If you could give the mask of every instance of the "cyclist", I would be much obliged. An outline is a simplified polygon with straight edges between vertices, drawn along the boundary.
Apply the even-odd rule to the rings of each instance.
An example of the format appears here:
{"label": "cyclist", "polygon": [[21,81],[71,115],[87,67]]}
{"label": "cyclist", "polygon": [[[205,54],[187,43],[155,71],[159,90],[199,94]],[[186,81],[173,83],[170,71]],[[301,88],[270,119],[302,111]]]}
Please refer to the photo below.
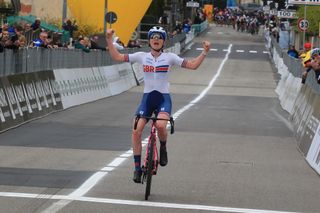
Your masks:
{"label": "cyclist", "polygon": [[[171,109],[171,98],[169,92],[169,86],[168,77],[171,65],[175,65],[194,70],[198,68],[203,61],[209,51],[210,45],[209,41],[204,41],[202,45],[204,50],[195,58],[191,59],[184,59],[173,53],[164,53],[163,50],[167,36],[166,31],[161,27],[155,26],[150,29],[148,33],[149,45],[152,51],[148,52],[136,52],[132,54],[120,54],[113,44],[112,38],[115,30],[108,29],[106,33],[106,38],[110,54],[113,59],[120,62],[135,62],[143,64],[144,80],[144,93],[140,105],[136,111],[136,115],[147,116],[151,116],[155,111],[158,112],[157,117],[164,119],[170,119]],[[141,143],[142,132],[148,120],[141,118],[138,122],[136,130],[133,127],[132,136],[132,143],[134,158],[134,165],[135,165],[133,181],[140,184],[142,175],[141,166],[141,152],[142,148]],[[167,121],[163,120],[158,120],[155,125],[157,129],[160,142],[160,165],[165,166],[168,162],[166,146],[167,138]]]}

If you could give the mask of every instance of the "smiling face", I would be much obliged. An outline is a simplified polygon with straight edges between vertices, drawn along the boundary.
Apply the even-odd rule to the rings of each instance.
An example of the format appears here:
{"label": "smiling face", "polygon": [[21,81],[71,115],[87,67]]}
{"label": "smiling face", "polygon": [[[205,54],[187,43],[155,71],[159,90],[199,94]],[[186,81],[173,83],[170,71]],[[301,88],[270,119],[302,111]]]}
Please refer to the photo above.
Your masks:
{"label": "smiling face", "polygon": [[150,37],[150,41],[149,39],[150,45],[152,48],[153,49],[157,51],[162,49],[164,45],[164,39],[163,39],[161,34],[159,33],[153,33]]}

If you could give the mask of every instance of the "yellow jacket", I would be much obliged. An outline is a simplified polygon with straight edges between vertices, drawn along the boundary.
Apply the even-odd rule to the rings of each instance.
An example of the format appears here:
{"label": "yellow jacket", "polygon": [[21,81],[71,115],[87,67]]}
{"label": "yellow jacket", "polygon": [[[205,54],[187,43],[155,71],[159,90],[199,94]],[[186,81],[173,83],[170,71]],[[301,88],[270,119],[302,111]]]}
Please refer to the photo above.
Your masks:
{"label": "yellow jacket", "polygon": [[300,55],[299,57],[302,59],[302,62],[301,62],[304,67],[306,67],[306,63],[310,61],[311,61],[311,50],[308,51],[301,54]]}

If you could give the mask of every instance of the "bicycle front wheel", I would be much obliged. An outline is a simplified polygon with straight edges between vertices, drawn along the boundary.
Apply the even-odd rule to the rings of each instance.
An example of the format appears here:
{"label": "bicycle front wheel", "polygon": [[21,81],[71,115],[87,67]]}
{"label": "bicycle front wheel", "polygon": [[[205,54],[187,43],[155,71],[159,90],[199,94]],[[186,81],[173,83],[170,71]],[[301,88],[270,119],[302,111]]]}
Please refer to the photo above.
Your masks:
{"label": "bicycle front wheel", "polygon": [[147,149],[148,147],[148,155],[147,176],[147,181],[145,195],[145,200],[148,200],[148,198],[150,194],[151,188],[152,176],[154,161],[153,163],[154,152],[154,148],[153,148],[155,143],[155,139],[156,138],[152,137],[150,143],[149,142]]}

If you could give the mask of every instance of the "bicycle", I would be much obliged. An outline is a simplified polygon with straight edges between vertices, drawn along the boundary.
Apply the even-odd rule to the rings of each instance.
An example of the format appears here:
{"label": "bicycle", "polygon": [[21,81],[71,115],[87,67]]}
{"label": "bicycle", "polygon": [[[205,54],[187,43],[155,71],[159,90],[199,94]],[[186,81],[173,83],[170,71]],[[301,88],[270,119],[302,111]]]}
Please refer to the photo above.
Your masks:
{"label": "bicycle", "polygon": [[157,120],[165,120],[170,122],[171,129],[170,133],[173,134],[174,132],[174,121],[172,117],[169,118],[171,119],[164,119],[155,117],[151,117],[138,115],[135,120],[134,127],[135,130],[137,128],[137,124],[140,118],[144,118],[148,120],[152,120],[151,129],[145,153],[144,160],[142,168],[142,179],[141,183],[143,184],[146,180],[145,200],[148,200],[148,198],[150,194],[151,188],[152,176],[157,174],[158,164],[159,163],[158,158],[158,151],[156,143],[157,130],[156,129],[155,124]]}

